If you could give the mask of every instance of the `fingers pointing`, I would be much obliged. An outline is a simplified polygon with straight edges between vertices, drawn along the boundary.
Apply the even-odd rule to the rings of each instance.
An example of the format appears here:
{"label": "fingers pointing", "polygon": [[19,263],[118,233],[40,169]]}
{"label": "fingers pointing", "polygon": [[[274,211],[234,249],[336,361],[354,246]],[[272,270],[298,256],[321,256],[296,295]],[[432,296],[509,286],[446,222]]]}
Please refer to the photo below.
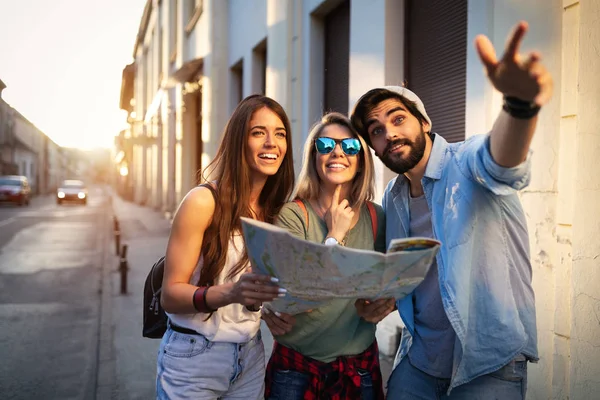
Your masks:
{"label": "fingers pointing", "polygon": [[516,60],[516,57],[519,51],[520,45],[524,36],[527,31],[528,27],[528,23],[521,21],[515,28],[512,34],[509,39],[505,50],[504,59],[509,60]]}
{"label": "fingers pointing", "polygon": [[332,202],[332,208],[337,207],[339,203],[339,199],[341,191],[342,186],[340,183],[336,188],[333,195]]}
{"label": "fingers pointing", "polygon": [[494,47],[488,38],[484,35],[478,35],[475,40],[475,44],[479,57],[487,71],[487,74],[491,76],[493,73],[498,63]]}

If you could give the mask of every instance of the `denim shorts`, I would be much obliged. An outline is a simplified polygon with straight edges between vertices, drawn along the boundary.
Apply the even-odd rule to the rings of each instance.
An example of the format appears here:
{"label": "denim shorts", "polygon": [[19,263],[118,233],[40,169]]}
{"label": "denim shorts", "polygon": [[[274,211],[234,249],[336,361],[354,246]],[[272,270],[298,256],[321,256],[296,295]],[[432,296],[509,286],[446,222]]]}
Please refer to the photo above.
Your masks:
{"label": "denim shorts", "polygon": [[203,335],[177,332],[169,327],[162,339],[157,358],[157,381],[156,385],[157,399],[163,400],[170,399],[242,399],[247,400],[262,399],[264,395],[265,362],[264,349],[260,332],[248,342],[244,343],[210,342]]}
{"label": "denim shorts", "polygon": [[[273,374],[270,396],[267,400],[303,400],[305,392],[309,386],[310,380],[310,375],[296,371],[290,370],[276,370]],[[360,400],[371,400],[375,398],[375,392],[373,388],[372,376],[368,371],[358,370],[360,377],[360,387],[361,395]],[[327,386],[327,377],[325,377],[325,383]]]}

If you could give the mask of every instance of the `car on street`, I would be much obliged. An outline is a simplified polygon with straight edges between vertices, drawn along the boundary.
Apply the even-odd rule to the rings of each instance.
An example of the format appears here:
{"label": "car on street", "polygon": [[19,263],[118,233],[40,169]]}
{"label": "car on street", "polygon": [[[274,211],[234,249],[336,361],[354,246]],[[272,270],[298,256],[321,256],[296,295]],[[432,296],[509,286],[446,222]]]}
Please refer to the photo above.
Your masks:
{"label": "car on street", "polygon": [[16,204],[20,206],[29,205],[30,201],[30,194],[31,190],[26,176],[8,175],[6,176],[0,176],[0,202],[7,202]]}
{"label": "car on street", "polygon": [[79,180],[64,180],[61,184],[57,190],[57,196],[56,200],[58,205],[62,205],[63,202],[76,202],[85,205],[87,204],[88,195],[88,191],[83,181]]}

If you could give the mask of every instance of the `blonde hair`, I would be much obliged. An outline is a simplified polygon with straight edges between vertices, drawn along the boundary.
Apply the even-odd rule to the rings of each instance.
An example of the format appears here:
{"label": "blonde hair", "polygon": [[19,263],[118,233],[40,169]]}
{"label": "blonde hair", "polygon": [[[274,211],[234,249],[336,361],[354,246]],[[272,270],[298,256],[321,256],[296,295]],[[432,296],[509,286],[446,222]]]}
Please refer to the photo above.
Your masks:
{"label": "blonde hair", "polygon": [[358,158],[358,170],[353,180],[348,200],[351,206],[356,209],[360,209],[365,202],[374,199],[374,167],[373,158],[370,150],[364,140],[356,131],[352,126],[349,118],[338,112],[331,112],[326,114],[312,127],[304,146],[303,159],[303,163],[301,171],[298,178],[298,183],[292,198],[300,198],[306,200],[317,200],[321,192],[321,179],[318,174],[316,168],[316,155],[315,142],[316,138],[320,137],[323,131],[327,126],[336,125],[346,128],[351,135],[359,140],[361,145],[361,151],[356,155]]}

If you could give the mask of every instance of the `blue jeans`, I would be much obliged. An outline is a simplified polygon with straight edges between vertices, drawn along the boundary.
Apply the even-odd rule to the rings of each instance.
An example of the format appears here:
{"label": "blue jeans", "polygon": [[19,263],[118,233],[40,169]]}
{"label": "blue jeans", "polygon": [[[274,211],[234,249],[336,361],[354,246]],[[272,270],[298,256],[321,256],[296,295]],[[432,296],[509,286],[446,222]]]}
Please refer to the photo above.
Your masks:
{"label": "blue jeans", "polygon": [[446,394],[450,384],[450,379],[436,378],[423,372],[412,365],[407,356],[397,365],[389,379],[388,384],[387,398],[395,400],[413,399],[426,400],[475,400],[480,399],[525,400],[527,376],[527,361],[513,361],[493,373],[481,376],[463,385],[457,387],[452,390],[450,395]]}
{"label": "blue jeans", "polygon": [[[292,370],[276,370],[273,374],[273,378],[271,386],[271,392],[268,400],[303,400],[305,392],[309,385],[310,375]],[[375,398],[373,386],[372,377],[368,371],[358,370],[360,377],[361,400],[371,400]],[[324,377],[325,381],[327,381],[327,377]]]}
{"label": "blue jeans", "polygon": [[263,399],[264,395],[265,362],[264,349],[260,332],[248,342],[244,343],[212,342],[199,334],[189,334],[174,331],[169,327],[162,339],[158,354],[157,367],[157,399],[163,400],[190,399],[198,400],[231,399],[250,400]]}

